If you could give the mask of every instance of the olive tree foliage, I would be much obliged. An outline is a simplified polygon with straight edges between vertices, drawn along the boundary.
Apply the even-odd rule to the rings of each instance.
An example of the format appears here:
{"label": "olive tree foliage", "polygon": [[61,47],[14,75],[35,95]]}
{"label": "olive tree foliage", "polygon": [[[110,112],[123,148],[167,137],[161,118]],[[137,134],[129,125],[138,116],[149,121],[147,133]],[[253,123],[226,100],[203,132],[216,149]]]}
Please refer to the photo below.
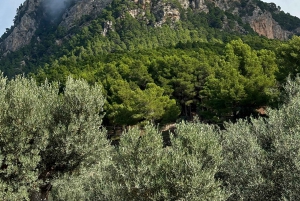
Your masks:
{"label": "olive tree foliage", "polygon": [[33,200],[47,197],[45,187],[64,175],[79,172],[81,167],[88,166],[95,163],[103,156],[103,151],[109,152],[109,145],[105,138],[105,132],[99,130],[101,123],[101,117],[98,112],[101,112],[104,100],[100,86],[89,86],[85,81],[68,78],[64,92],[60,94],[58,84],[50,84],[46,82],[41,85],[37,85],[33,79],[28,79],[21,76],[9,81],[1,75],[0,80],[0,182],[0,192],[1,200],[29,200],[29,197]]}
{"label": "olive tree foliage", "polygon": [[102,151],[108,149],[108,143],[106,139],[106,133],[104,130],[100,130],[102,119],[101,113],[104,102],[101,87],[97,85],[93,87],[89,86],[84,80],[76,80],[69,78],[66,83],[66,86],[63,93],[59,96],[57,98],[52,109],[52,120],[49,125],[48,130],[50,131],[49,144],[43,153],[43,168],[48,169],[62,169],[67,171],[72,170],[82,163],[86,166],[94,163],[98,161],[102,154]]}
{"label": "olive tree foliage", "polygon": [[51,121],[51,109],[57,95],[55,87],[45,84],[41,86],[37,86],[34,81],[18,77],[16,79],[9,81],[1,74],[0,81],[0,158],[1,167],[0,172],[0,192],[1,200],[22,200],[28,198],[29,189],[33,189],[38,188],[39,184],[38,180],[39,172],[37,169],[41,160],[41,151],[44,151],[48,145],[48,141],[50,133],[47,128]]}
{"label": "olive tree foliage", "polygon": [[111,192],[115,200],[225,200],[228,194],[221,187],[221,183],[215,179],[215,175],[219,169],[222,160],[221,153],[222,149],[218,142],[218,138],[217,133],[212,126],[195,123],[182,123],[177,126],[177,136],[171,138],[172,146],[167,147],[163,147],[163,141],[161,133],[154,127],[149,125],[142,131],[138,129],[133,129],[124,134],[117,149],[113,159],[114,162],[110,174],[114,177],[111,183]]}
{"label": "olive tree foliage", "polygon": [[111,189],[112,185],[109,185],[114,175],[110,175],[108,171],[108,167],[110,167],[111,163],[110,157],[107,154],[106,157],[100,158],[102,159],[98,163],[83,167],[74,174],[66,174],[53,182],[53,188],[51,191],[51,196],[53,200],[60,201],[66,201],[64,200],[73,201],[80,201],[84,200],[88,201],[105,200],[113,200],[114,196]]}
{"label": "olive tree foliage", "polygon": [[[72,196],[78,200],[80,191],[78,188],[83,179],[92,179],[94,174],[105,177],[105,168],[110,164],[110,152],[112,148],[106,138],[106,131],[99,129],[102,122],[102,116],[98,113],[102,111],[104,100],[100,86],[91,87],[84,81],[76,81],[70,78],[66,84],[64,92],[62,96],[56,103],[56,107],[53,112],[54,120],[50,126],[51,134],[49,142],[52,146],[48,146],[46,151],[43,153],[44,159],[43,164],[47,165],[43,168],[47,170],[57,169],[59,174],[67,172],[67,174],[57,180],[53,185],[53,190],[57,200],[71,200]],[[67,191],[70,197],[64,197]],[[63,147],[58,150],[57,147]]]}
{"label": "olive tree foliage", "polygon": [[281,106],[279,110],[269,110],[268,113],[269,118],[251,119],[251,123],[241,120],[234,124],[227,124],[226,129],[222,134],[223,138],[222,142],[224,158],[224,162],[222,166],[222,175],[225,183],[233,193],[229,200],[300,200],[300,104],[300,80],[298,76],[295,80],[288,79],[285,87],[286,99],[285,104]]}

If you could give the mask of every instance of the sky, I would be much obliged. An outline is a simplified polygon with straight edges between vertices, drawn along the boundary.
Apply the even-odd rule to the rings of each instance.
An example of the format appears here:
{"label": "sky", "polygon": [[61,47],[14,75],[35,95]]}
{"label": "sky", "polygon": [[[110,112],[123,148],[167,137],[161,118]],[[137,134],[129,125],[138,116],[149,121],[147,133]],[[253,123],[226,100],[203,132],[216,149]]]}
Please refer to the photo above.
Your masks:
{"label": "sky", "polygon": [[6,28],[10,28],[13,24],[13,20],[16,14],[16,12],[17,8],[26,0],[0,0],[0,37],[6,30]]}
{"label": "sky", "polygon": [[[6,28],[10,28],[13,24],[13,20],[16,14],[16,11],[20,4],[24,2],[26,0],[0,0],[0,37],[6,30]],[[300,18],[300,1],[298,0],[263,0],[264,2],[268,2],[268,3],[272,2],[281,7],[281,11],[282,10],[289,13],[294,16],[296,16]]]}
{"label": "sky", "polygon": [[298,16],[296,17],[300,18],[300,1],[298,0],[262,0],[265,2],[270,3],[272,2],[276,4],[276,5],[281,7],[281,10],[287,13],[289,13],[293,16]]}

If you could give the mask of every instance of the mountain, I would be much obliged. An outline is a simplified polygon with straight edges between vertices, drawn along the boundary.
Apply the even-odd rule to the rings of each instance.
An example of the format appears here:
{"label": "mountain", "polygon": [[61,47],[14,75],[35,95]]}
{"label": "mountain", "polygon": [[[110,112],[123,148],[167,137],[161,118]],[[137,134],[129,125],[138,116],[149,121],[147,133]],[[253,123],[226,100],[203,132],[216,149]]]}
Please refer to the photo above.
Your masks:
{"label": "mountain", "polygon": [[18,8],[14,21],[14,25],[3,34],[0,39],[0,70],[9,77],[19,74],[36,73],[38,69],[65,55],[75,54],[82,48],[92,49],[94,54],[106,54],[110,52],[174,46],[178,43],[194,42],[229,41],[238,36],[261,36],[272,39],[286,40],[300,33],[300,19],[285,13],[273,3],[265,3],[259,0],[173,0],[169,1],[163,0],[68,0],[64,1],[58,0],[27,0]]}
{"label": "mountain", "polygon": [[[159,0],[154,1],[148,0],[135,0],[126,2],[127,7],[124,7],[122,12],[127,12],[133,17],[142,20],[150,20],[145,16],[148,11],[155,16],[155,22],[150,26],[160,26],[168,20],[175,22],[180,21],[190,8],[195,12],[210,13],[214,7],[218,8],[222,14],[214,13],[215,22],[211,22],[211,25],[224,30],[234,30],[241,33],[249,33],[240,25],[243,23],[248,25],[256,32],[261,35],[271,39],[287,40],[292,35],[300,33],[300,19],[286,14],[278,7],[273,3],[267,3],[257,0],[180,0],[167,1]],[[52,1],[46,0],[26,0],[18,9],[17,14],[14,20],[14,25],[1,38],[0,45],[1,55],[13,52],[28,44],[34,39],[38,40],[41,32],[46,31],[44,27],[51,26],[52,31],[60,27],[68,31],[78,25],[78,21],[82,20],[82,18],[95,19],[103,10],[108,5],[112,3],[112,0],[74,0],[62,1],[56,0]],[[102,24],[103,28],[110,25]]]}
{"label": "mountain", "polygon": [[76,21],[81,19],[85,15],[96,15],[111,1],[85,1],[87,0],[79,1],[60,1],[56,0],[52,1],[42,0],[26,0],[17,10],[17,14],[14,20],[14,26],[6,33],[1,37],[1,50],[7,53],[11,51],[13,52],[24,46],[29,44],[33,37],[39,37],[37,31],[42,32],[46,26],[60,26],[65,28],[69,30],[73,26]]}
{"label": "mountain", "polygon": [[[285,198],[289,200],[299,200],[299,171],[296,167],[299,162],[295,150],[299,150],[299,118],[298,99],[300,80],[297,76],[300,72],[300,42],[299,31],[300,19],[286,14],[278,6],[257,0],[93,0],[26,0],[18,9],[13,25],[0,39],[0,69],[8,78],[0,75],[0,123],[1,129],[0,196],[5,200],[197,200],[277,200]],[[103,141],[106,136],[115,146],[117,153]],[[223,152],[212,157],[218,150]],[[123,135],[128,128],[130,133]],[[237,122],[224,124],[225,121]]]}

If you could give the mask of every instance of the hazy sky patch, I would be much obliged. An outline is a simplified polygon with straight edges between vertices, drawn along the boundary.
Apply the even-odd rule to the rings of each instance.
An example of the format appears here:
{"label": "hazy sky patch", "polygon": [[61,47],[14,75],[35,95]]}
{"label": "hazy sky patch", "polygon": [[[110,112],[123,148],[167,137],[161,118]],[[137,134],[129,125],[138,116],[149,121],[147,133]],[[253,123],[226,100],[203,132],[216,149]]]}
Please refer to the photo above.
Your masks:
{"label": "hazy sky patch", "polygon": [[0,35],[2,35],[6,30],[6,28],[10,28],[13,24],[13,20],[16,14],[16,12],[17,8],[26,0],[0,0]]}
{"label": "hazy sky patch", "polygon": [[57,17],[57,15],[59,15],[66,7],[66,5],[72,0],[44,0],[44,4],[45,8],[47,8],[48,11],[52,18],[53,17]]}
{"label": "hazy sky patch", "polygon": [[300,18],[300,1],[298,0],[265,0],[263,1],[269,3],[273,2],[274,3],[278,6],[280,6],[282,11],[287,12],[294,16],[298,16],[296,17]]}

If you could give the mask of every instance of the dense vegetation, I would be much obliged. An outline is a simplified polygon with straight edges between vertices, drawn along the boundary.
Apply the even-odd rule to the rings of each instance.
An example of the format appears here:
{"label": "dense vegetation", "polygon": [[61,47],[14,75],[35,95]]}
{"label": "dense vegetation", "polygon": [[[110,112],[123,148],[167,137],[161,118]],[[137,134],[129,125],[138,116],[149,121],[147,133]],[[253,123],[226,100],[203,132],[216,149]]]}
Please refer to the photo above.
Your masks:
{"label": "dense vegetation", "polygon": [[[287,69],[290,65],[285,61],[285,57],[294,50],[284,47],[286,43],[257,36],[247,24],[243,24],[240,18],[209,4],[210,13],[206,13],[188,9],[183,13],[179,22],[168,21],[160,27],[154,26],[157,20],[149,7],[145,7],[145,15],[133,17],[128,13],[128,9],[138,9],[140,5],[127,1],[114,0],[96,19],[92,20],[87,16],[80,21],[73,29],[66,31],[57,24],[45,22],[41,23],[31,44],[15,52],[8,55],[0,60],[1,70],[10,78],[19,72],[30,73],[41,83],[46,79],[53,81],[59,81],[63,86],[68,75],[78,78],[85,78],[90,84],[97,83],[102,85],[107,100],[104,107],[107,115],[104,120],[105,125],[133,125],[138,123],[150,121],[158,123],[174,122],[178,117],[187,118],[196,113],[205,122],[220,123],[226,120],[233,120],[253,114],[255,109],[267,105],[277,105],[279,87],[289,73],[297,74]],[[246,31],[247,35],[242,35],[230,30],[238,25]],[[296,47],[298,38],[294,38],[289,43]],[[271,9],[270,4],[262,4],[262,9]],[[175,1],[169,3],[174,7],[182,8]],[[220,27],[226,17],[227,26]]]}
{"label": "dense vegetation", "polygon": [[[174,1],[170,2],[170,5],[181,10],[181,20],[176,22],[170,21],[166,21],[161,27],[154,25],[161,19],[156,19],[158,16],[151,12],[151,7],[145,7],[145,15],[139,15],[134,18],[129,14],[128,10],[133,9],[140,9],[143,5],[136,4],[132,1],[126,0],[113,0],[112,4],[104,9],[96,19],[92,20],[87,16],[83,18],[71,29],[67,31],[64,27],[59,26],[59,21],[52,21],[45,17],[42,10],[37,10],[36,17],[42,19],[30,44],[15,52],[9,54],[0,60],[0,68],[8,77],[12,77],[18,73],[23,73],[36,72],[38,66],[42,67],[47,63],[51,63],[56,59],[64,55],[69,56],[73,54],[77,56],[83,48],[96,55],[101,55],[118,51],[128,51],[139,49],[152,49],[158,47],[167,47],[174,46],[178,43],[196,42],[200,41],[202,42],[229,41],[241,36],[238,32],[235,32],[236,26],[244,31],[250,38],[257,34],[251,29],[249,25],[242,22],[241,18],[211,5],[209,5],[210,13],[199,12],[191,9],[183,11],[180,5]],[[5,38],[13,29],[9,29],[1,38]],[[226,20],[226,25],[223,30],[223,25]],[[23,61],[26,65],[19,65]],[[23,15],[20,13],[19,19]],[[256,40],[261,40],[258,36]],[[56,41],[61,41],[62,43]]]}
{"label": "dense vegetation", "polygon": [[295,37],[286,44],[282,43],[275,51],[257,48],[254,43],[250,46],[240,39],[231,41],[226,44],[217,42],[213,43],[199,42],[189,43],[179,43],[175,47],[112,53],[101,56],[96,55],[90,50],[83,49],[78,56],[73,55],[69,57],[64,56],[41,69],[34,77],[41,82],[47,78],[52,81],[57,80],[64,84],[67,75],[71,74],[73,77],[86,79],[90,83],[100,83],[103,87],[107,100],[105,107],[107,113],[105,120],[105,125],[133,125],[143,121],[148,121],[166,123],[175,121],[180,113],[182,117],[188,117],[196,112],[203,121],[218,123],[229,119],[233,120],[253,114],[254,109],[269,105],[277,105],[280,85],[290,73],[295,77],[298,67],[296,62],[288,62],[299,59],[299,55],[292,52],[297,52],[300,39]]}
{"label": "dense vegetation", "polygon": [[[47,199],[48,195],[54,200],[268,200],[299,200],[299,159],[300,79],[297,75],[300,71],[300,37],[296,36],[287,41],[270,40],[255,34],[248,24],[244,24],[241,18],[210,5],[208,14],[189,9],[182,13],[181,22],[167,21],[160,27],[154,26],[158,20],[147,6],[144,15],[133,17],[127,12],[128,8],[140,8],[137,4],[124,0],[115,0],[98,17],[92,20],[87,15],[68,32],[54,22],[42,21],[31,44],[0,59],[0,69],[5,73],[0,78],[0,200],[36,200]],[[286,28],[291,30],[299,20],[286,15],[272,4],[265,4],[257,1],[261,9],[275,12],[273,17],[284,15],[287,19]],[[117,146],[111,146],[110,134],[105,128],[119,126],[124,128],[130,126],[134,128],[124,130]],[[177,122],[175,131],[162,133],[159,125]],[[240,12],[251,13],[251,8],[246,6],[249,1],[242,0]],[[261,107],[267,108],[267,118],[261,118],[255,110]],[[244,35],[232,31],[237,25],[244,30]],[[171,1],[172,6],[181,8],[176,1]],[[15,76],[22,71],[25,76]],[[43,17],[41,10],[36,14]]]}
{"label": "dense vegetation", "polygon": [[102,162],[106,160],[105,153],[100,150],[109,150],[109,145],[105,138],[105,131],[101,132],[99,128],[101,124],[101,113],[104,100],[100,86],[96,85],[93,87],[89,86],[85,81],[75,81],[71,78],[67,80],[63,93],[60,93],[58,84],[50,84],[46,82],[39,87],[34,80],[18,77],[9,81],[1,75],[0,80],[1,99],[0,100],[1,109],[0,120],[0,142],[1,146],[0,151],[1,167],[0,178],[1,200],[21,200],[28,199],[30,195],[35,196],[41,187],[43,197],[50,183],[56,176],[75,171],[83,164],[87,165],[93,164],[103,156]]}
{"label": "dense vegetation", "polygon": [[111,146],[105,135],[107,131],[100,129],[102,108],[104,101],[100,86],[89,86],[86,81],[68,78],[65,87],[61,92],[57,83],[37,85],[34,80],[18,77],[10,81],[1,76],[1,100],[0,132],[1,153],[0,196],[2,200],[40,200],[48,197],[50,191],[52,200],[219,200],[299,200],[299,160],[300,78],[296,77],[294,81],[289,78],[283,88],[281,105],[278,110],[268,110],[269,118],[253,118],[225,124],[225,130],[220,130],[217,126],[204,124],[196,120],[192,122],[182,122],[176,125],[177,129],[170,137],[169,146],[164,146],[163,137],[158,128],[150,124],[146,125],[143,129],[133,128],[122,134],[119,146]]}

